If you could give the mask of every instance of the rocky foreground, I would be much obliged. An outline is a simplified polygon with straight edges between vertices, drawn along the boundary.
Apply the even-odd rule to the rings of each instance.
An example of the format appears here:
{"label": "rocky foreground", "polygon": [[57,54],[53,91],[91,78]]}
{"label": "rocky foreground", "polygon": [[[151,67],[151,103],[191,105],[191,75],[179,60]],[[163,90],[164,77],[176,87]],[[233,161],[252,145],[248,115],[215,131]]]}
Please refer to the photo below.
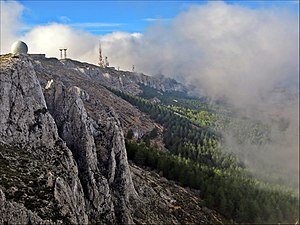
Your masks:
{"label": "rocky foreground", "polygon": [[[112,69],[101,69],[91,65],[69,60],[45,59],[32,59],[25,55],[14,56],[9,54],[1,56],[0,93],[0,224],[55,224],[59,223],[84,224],[98,223],[115,224],[152,223],[150,224],[203,223],[222,224],[223,218],[214,211],[201,206],[201,202],[196,191],[185,189],[161,177],[157,174],[128,163],[123,133],[132,128],[138,137],[153,129],[156,125],[152,120],[127,102],[117,97],[103,86],[113,86],[116,80],[119,80],[119,90],[139,91],[136,79],[132,73],[119,72]],[[120,83],[120,77],[125,77],[126,85]],[[149,84],[154,85],[150,78],[143,77]]]}

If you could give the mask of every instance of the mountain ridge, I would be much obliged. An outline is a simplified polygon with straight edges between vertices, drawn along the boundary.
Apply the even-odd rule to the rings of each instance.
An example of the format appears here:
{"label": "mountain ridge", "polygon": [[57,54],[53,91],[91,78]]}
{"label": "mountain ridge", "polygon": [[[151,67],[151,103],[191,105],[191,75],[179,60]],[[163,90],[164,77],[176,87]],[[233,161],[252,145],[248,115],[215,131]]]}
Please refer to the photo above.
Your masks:
{"label": "mountain ridge", "polygon": [[[149,117],[127,102],[116,96],[104,87],[99,80],[94,79],[55,59],[32,59],[23,54],[14,55],[1,55],[1,93],[0,119],[1,123],[0,137],[1,147],[0,155],[1,165],[0,195],[1,199],[0,209],[1,223],[45,224],[60,223],[85,224],[90,223],[125,224],[140,223],[144,221],[148,223],[180,223],[181,217],[177,214],[184,211],[183,207],[172,210],[173,206],[163,200],[163,191],[154,191],[144,178],[151,179],[151,175],[137,179],[137,174],[144,173],[142,169],[128,163],[124,138],[124,134],[128,129],[133,129],[137,132],[139,137],[152,130],[156,125]],[[184,213],[185,222],[196,222],[200,219],[205,223],[222,222],[222,217],[214,211],[198,206],[199,211],[195,212],[191,211]],[[144,202],[152,202],[152,206],[145,211],[140,211],[146,206]],[[157,215],[148,210],[160,207]],[[145,188],[153,194],[149,195],[143,195]],[[134,84],[131,90],[135,90],[138,84]],[[158,187],[163,183],[156,181]],[[119,87],[129,87],[123,84]],[[168,191],[169,196],[174,195]]]}

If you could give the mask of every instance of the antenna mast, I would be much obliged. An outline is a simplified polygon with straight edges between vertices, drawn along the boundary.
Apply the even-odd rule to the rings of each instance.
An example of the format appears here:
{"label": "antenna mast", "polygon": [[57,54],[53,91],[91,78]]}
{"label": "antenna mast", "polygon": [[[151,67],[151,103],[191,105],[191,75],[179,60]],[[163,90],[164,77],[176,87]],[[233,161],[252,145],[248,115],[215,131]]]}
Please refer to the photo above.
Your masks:
{"label": "antenna mast", "polygon": [[67,57],[67,52],[66,54],[67,50],[66,48],[62,49],[64,50],[64,59],[68,58]]}
{"label": "antenna mast", "polygon": [[58,49],[60,50],[60,59],[63,59],[63,54],[62,53],[63,49],[62,48]]}
{"label": "antenna mast", "polygon": [[108,57],[106,55],[105,58],[105,67],[109,67]]}
{"label": "antenna mast", "polygon": [[104,68],[104,62],[102,56],[101,44],[99,40],[99,63],[98,63],[101,68]]}

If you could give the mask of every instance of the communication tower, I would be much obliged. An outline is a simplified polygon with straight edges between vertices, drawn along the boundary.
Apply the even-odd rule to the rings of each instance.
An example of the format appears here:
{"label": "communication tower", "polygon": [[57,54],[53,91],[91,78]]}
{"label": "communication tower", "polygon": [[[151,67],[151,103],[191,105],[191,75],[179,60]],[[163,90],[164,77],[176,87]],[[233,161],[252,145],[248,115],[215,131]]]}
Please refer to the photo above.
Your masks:
{"label": "communication tower", "polygon": [[101,68],[104,68],[105,66],[102,56],[101,44],[99,40],[99,63],[98,63]]}
{"label": "communication tower", "polygon": [[62,50],[64,50],[64,57],[66,60],[67,56],[67,52],[66,54],[67,50],[66,48]]}
{"label": "communication tower", "polygon": [[108,57],[106,55],[105,58],[105,67],[109,67]]}
{"label": "communication tower", "polygon": [[63,54],[62,53],[63,49],[62,48],[58,50],[60,50],[60,59],[63,59]]}

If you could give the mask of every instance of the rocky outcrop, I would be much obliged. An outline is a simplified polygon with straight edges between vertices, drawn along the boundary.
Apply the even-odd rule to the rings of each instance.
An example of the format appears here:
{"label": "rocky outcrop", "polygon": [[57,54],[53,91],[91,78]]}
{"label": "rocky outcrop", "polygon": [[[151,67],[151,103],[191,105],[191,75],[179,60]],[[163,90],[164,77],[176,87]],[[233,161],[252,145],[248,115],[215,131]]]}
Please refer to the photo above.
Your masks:
{"label": "rocky outcrop", "polygon": [[26,57],[20,55],[21,59],[14,59],[10,64],[3,68],[1,62],[0,91],[1,102],[0,107],[0,139],[8,143],[18,144],[20,146],[24,146],[30,143],[30,147],[36,147],[43,146],[48,147],[53,146],[58,137],[54,121],[51,116],[47,111],[47,108],[39,82],[36,76],[31,63]]}
{"label": "rocky outcrop", "polygon": [[[53,203],[57,203],[60,209],[59,214],[73,223],[101,222],[110,223],[133,223],[129,210],[129,198],[135,194],[127,159],[123,132],[116,115],[112,108],[102,115],[104,121],[95,121],[88,116],[83,101],[89,100],[89,94],[78,87],[74,86],[68,89],[60,82],[52,81],[48,83],[45,89],[46,102],[41,87],[31,63],[26,56],[21,55],[16,58],[6,58],[10,61],[5,63],[6,67],[1,68],[1,99],[4,103],[0,105],[1,118],[0,140],[5,144],[28,150],[28,154],[40,156],[46,153],[48,162],[44,162],[48,171],[43,176],[47,177],[44,188],[52,188],[51,199]],[[50,161],[62,166],[62,170],[51,168]],[[64,152],[63,156],[57,152]]]}
{"label": "rocky outcrop", "polygon": [[[78,178],[78,170],[72,155],[70,151],[59,137],[58,134],[56,124],[48,110],[40,85],[32,65],[26,56],[21,55],[13,57],[1,58],[0,94],[1,98],[0,111],[0,136],[2,160],[6,164],[2,164],[2,171],[5,178],[3,183],[4,193],[6,192],[12,200],[28,205],[32,202],[44,201],[37,213],[42,217],[46,218],[51,221],[52,219],[47,217],[55,214],[59,217],[64,217],[69,219],[67,221],[74,223],[87,223],[88,219],[85,210],[85,205],[82,186]],[[38,185],[41,196],[34,196],[31,189],[27,185],[28,178],[34,184]],[[26,164],[21,166],[27,171],[25,175],[22,170],[18,173],[16,172],[21,167],[19,160],[26,158]],[[18,197],[16,199],[16,192],[10,193],[7,185],[7,181],[15,190],[21,190]],[[17,212],[12,211],[6,211],[7,215],[13,215]],[[50,179],[48,174],[51,173],[53,182],[46,182]],[[58,211],[57,205],[66,209]],[[41,195],[46,191],[49,195]],[[15,168],[11,163],[18,165]],[[63,195],[64,199],[58,197]],[[7,163],[7,168],[4,167]]]}
{"label": "rocky outcrop", "polygon": [[[118,117],[125,135],[130,128],[138,134],[139,139],[146,133],[151,131],[155,127],[153,121],[145,114],[141,112],[135,107],[122,99],[118,97],[104,87],[102,85],[110,86],[116,84],[113,82],[109,84],[99,78],[100,76],[101,68],[96,66],[67,59],[59,61],[59,60],[52,58],[45,58],[33,61],[32,62],[39,80],[42,86],[46,89],[47,85],[51,83],[51,80],[58,82],[59,81],[63,83],[67,87],[79,87],[81,90],[81,98],[90,117],[97,121],[100,119],[106,118],[107,111],[111,111],[108,109],[112,106]],[[92,74],[86,73],[86,70],[80,69],[85,67],[90,68]],[[135,86],[138,89],[138,85],[131,81],[131,87]],[[118,84],[114,87],[117,88]]]}
{"label": "rocky outcrop", "polygon": [[135,191],[131,180],[131,176],[128,165],[123,132],[112,108],[103,119],[107,122],[99,121],[95,121],[88,116],[81,98],[89,95],[78,87],[72,87],[68,89],[61,83],[54,82],[45,92],[46,99],[49,110],[53,116],[58,127],[59,135],[65,140],[67,145],[71,150],[77,163],[79,170],[79,177],[83,187],[91,222],[98,222],[113,223],[116,221],[122,223],[133,223],[128,209],[129,197]]}
{"label": "rocky outcrop", "polygon": [[93,218],[100,218],[100,215],[105,215],[107,221],[113,221],[114,217],[113,206],[109,192],[108,184],[106,180],[101,174],[97,165],[97,161],[96,148],[93,137],[93,129],[92,124],[87,115],[83,104],[77,92],[77,89],[73,87],[68,90],[60,83],[55,83],[49,88],[48,88],[45,95],[48,103],[48,108],[55,120],[61,137],[65,140],[67,145],[71,150],[77,163],[79,170],[79,177],[83,187],[89,213]]}

